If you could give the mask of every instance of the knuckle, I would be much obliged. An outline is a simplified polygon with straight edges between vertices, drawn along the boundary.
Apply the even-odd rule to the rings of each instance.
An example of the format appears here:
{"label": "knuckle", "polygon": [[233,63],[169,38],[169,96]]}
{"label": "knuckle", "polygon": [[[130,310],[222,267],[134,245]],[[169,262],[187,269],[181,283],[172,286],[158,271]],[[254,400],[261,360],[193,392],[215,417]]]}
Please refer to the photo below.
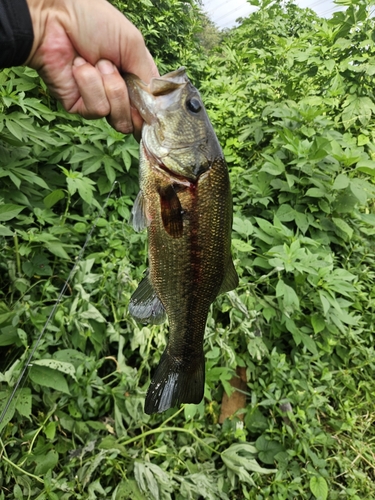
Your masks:
{"label": "knuckle", "polygon": [[110,85],[106,86],[106,93],[110,100],[122,101],[125,102],[126,98],[126,92],[125,83],[122,83],[123,81],[121,77],[117,78],[112,80],[114,81]]}
{"label": "knuckle", "polygon": [[108,117],[107,120],[110,125],[119,132],[120,132],[124,134],[130,134],[132,133],[134,129],[132,123],[122,120],[117,120],[112,117]]}
{"label": "knuckle", "polygon": [[91,109],[92,112],[96,115],[100,117],[104,117],[108,115],[110,113],[111,109],[109,102],[105,99],[104,99],[97,101],[90,106],[86,106]]}

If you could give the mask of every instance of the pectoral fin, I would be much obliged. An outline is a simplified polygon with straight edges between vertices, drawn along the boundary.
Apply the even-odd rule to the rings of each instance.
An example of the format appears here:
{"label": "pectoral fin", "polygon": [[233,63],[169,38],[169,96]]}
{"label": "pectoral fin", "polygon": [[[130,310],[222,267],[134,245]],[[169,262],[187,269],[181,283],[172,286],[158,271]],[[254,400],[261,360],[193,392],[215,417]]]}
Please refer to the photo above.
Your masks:
{"label": "pectoral fin", "polygon": [[138,194],[133,206],[129,222],[133,227],[135,231],[139,232],[149,226],[150,222],[147,218],[146,214],[146,210],[145,199],[141,190]]}
{"label": "pectoral fin", "polygon": [[181,204],[177,194],[173,186],[170,185],[159,190],[161,209],[161,214],[164,227],[167,233],[174,238],[182,237],[183,231],[183,212]]}
{"label": "pectoral fin", "polygon": [[220,289],[219,294],[225,293],[236,288],[238,285],[239,281],[238,276],[233,263],[232,258],[230,258],[229,263],[227,267],[223,282]]}
{"label": "pectoral fin", "polygon": [[138,287],[131,297],[129,305],[129,311],[133,318],[142,323],[159,324],[163,323],[165,321],[166,317],[165,309],[153,288],[149,278],[149,273],[147,270],[147,273],[140,283]]}

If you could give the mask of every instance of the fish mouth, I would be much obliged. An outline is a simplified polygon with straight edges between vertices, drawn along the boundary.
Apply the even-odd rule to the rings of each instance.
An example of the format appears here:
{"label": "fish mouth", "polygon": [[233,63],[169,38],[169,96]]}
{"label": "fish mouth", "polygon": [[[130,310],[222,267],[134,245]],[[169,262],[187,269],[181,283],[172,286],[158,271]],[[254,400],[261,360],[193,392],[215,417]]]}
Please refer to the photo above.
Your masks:
{"label": "fish mouth", "polygon": [[125,81],[127,86],[131,104],[139,113],[145,122],[150,125],[157,120],[157,111],[154,107],[154,98],[160,96],[169,96],[173,103],[174,97],[174,91],[187,85],[189,82],[184,66],[161,77],[155,77],[147,84],[135,75],[130,73],[123,75]]}

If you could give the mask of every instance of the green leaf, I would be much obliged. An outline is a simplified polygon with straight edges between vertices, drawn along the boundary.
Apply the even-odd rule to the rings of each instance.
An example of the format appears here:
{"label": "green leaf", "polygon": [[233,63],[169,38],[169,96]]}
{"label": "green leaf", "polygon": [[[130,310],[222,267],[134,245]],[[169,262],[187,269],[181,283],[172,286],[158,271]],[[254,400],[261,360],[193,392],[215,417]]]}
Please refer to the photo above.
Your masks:
{"label": "green leaf", "polygon": [[277,218],[282,222],[286,222],[294,220],[296,215],[296,212],[294,208],[287,204],[282,204],[278,209],[276,213]]}
{"label": "green leaf", "polygon": [[[5,415],[3,419],[0,423],[0,432],[4,429],[9,422],[13,419],[16,409],[24,417],[29,418],[31,414],[31,393],[30,388],[21,388],[12,400]],[[9,397],[11,397],[11,390],[5,390],[0,392],[0,415],[4,409],[6,404],[8,403]]]}
{"label": "green leaf", "polygon": [[307,196],[319,198],[324,197],[326,196],[326,192],[319,188],[311,188],[304,194]]}
{"label": "green leaf", "polygon": [[284,281],[280,279],[277,284],[276,289],[276,297],[282,297],[283,303],[285,307],[291,306],[294,308],[299,309],[299,299],[294,289],[288,285],[284,283]]}
{"label": "green leaf", "polygon": [[[370,138],[366,135],[362,134],[359,134],[358,137],[358,146],[362,146],[368,144],[370,142]],[[375,71],[375,67],[374,65],[374,69]]]}
{"label": "green leaf", "polygon": [[88,309],[85,311],[80,311],[80,317],[86,319],[91,319],[96,321],[100,323],[105,323],[106,321],[102,314],[99,311],[94,305],[90,304],[88,304]]}
{"label": "green leaf", "polygon": [[12,135],[20,141],[23,141],[23,132],[22,128],[18,122],[10,117],[6,117],[5,121],[6,125],[7,128]]}
{"label": "green leaf", "polygon": [[9,228],[5,226],[0,224],[0,236],[13,236],[14,234]]}
{"label": "green leaf", "polygon": [[269,175],[277,176],[281,174],[285,171],[285,167],[282,161],[276,156],[271,156],[264,154],[263,156],[268,160],[262,166],[260,170],[261,172],[265,172],[271,174]]}
{"label": "green leaf", "polygon": [[345,101],[344,106],[349,102],[350,102],[345,108],[342,114],[342,120],[345,130],[354,125],[357,120],[365,127],[371,119],[372,112],[375,112],[375,106],[369,97],[365,96],[363,97],[351,96]]}
{"label": "green leaf", "polygon": [[256,472],[260,474],[271,474],[277,471],[273,469],[266,469],[260,466],[256,459],[257,453],[257,448],[246,442],[233,444],[223,451],[221,455],[224,464],[238,476],[240,480],[254,486],[254,482],[248,472]]}
{"label": "green leaf", "polygon": [[325,316],[331,307],[330,301],[328,300],[326,292],[322,291],[319,291],[319,294],[321,302],[323,309]]}
{"label": "green leaf", "polygon": [[[16,402],[14,397],[12,401],[11,401],[5,414],[3,417],[3,419],[0,423],[0,433],[12,419],[14,415],[15,411],[15,408]],[[0,393],[0,413],[4,412],[5,407],[8,403],[8,400],[11,394],[11,390],[6,390]]]}
{"label": "green leaf", "polygon": [[242,240],[237,239],[233,238],[232,240],[232,244],[234,248],[241,252],[249,253],[254,249],[251,244],[248,243]]}
{"label": "green leaf", "polygon": [[247,237],[252,234],[254,229],[252,224],[251,223],[248,219],[243,219],[237,216],[234,216],[233,221],[233,230],[239,234],[244,236]]}
{"label": "green leaf", "polygon": [[347,235],[349,239],[351,239],[353,235],[353,229],[342,219],[333,217],[332,219],[337,228],[339,228],[341,232],[342,231]]}
{"label": "green leaf", "polygon": [[45,428],[44,427],[44,432],[48,440],[49,439],[51,442],[54,438],[56,433],[56,429],[57,423],[55,422],[49,422]]}
{"label": "green leaf", "polygon": [[315,335],[316,334],[324,330],[325,326],[326,326],[324,318],[317,314],[315,314],[311,316],[311,323],[313,327],[314,331]]}
{"label": "green leaf", "polygon": [[72,195],[76,194],[77,189],[80,196],[86,203],[91,204],[93,200],[93,193],[95,188],[92,180],[87,177],[83,177],[83,175],[77,172],[71,173],[68,172],[67,180],[68,192]]}
{"label": "green leaf", "polygon": [[332,189],[339,190],[344,189],[347,187],[348,187],[350,181],[348,177],[344,174],[339,174],[336,178],[333,184]]}
{"label": "green leaf", "polygon": [[38,366],[37,364],[33,364],[29,372],[30,379],[35,383],[45,387],[50,387],[57,391],[64,392],[62,393],[70,394],[69,388],[65,378],[62,373],[57,370],[52,369],[46,366]]}
{"label": "green leaf", "polygon": [[13,489],[13,494],[15,499],[18,500],[24,500],[24,496],[23,492],[21,488],[18,484],[15,484],[14,488]]}
{"label": "green leaf", "polygon": [[318,350],[315,341],[310,336],[306,334],[301,331],[299,334],[301,340],[303,344],[313,355],[318,356]]}
{"label": "green leaf", "polygon": [[69,375],[75,380],[76,380],[76,370],[73,364],[69,362],[61,361],[54,359],[39,359],[41,360],[37,360],[33,361],[33,365],[44,366],[48,367],[54,370],[56,370]]}
{"label": "green leaf", "polygon": [[301,231],[304,235],[305,234],[310,225],[307,217],[304,213],[296,212],[295,215],[295,221],[297,226]]}
{"label": "green leaf", "polygon": [[69,256],[63,247],[60,243],[53,241],[49,241],[51,242],[46,242],[46,246],[49,251],[55,255],[59,257],[65,259],[69,259],[70,257]]}
{"label": "green leaf", "polygon": [[110,165],[106,163],[105,162],[104,166],[107,177],[112,185],[116,178],[116,173],[113,167]]}
{"label": "green leaf", "polygon": [[122,500],[126,499],[139,500],[145,500],[145,496],[141,492],[138,487],[136,481],[132,479],[128,479],[120,482],[116,488],[114,494],[114,500]]}
{"label": "green leaf", "polygon": [[[94,162],[95,160],[100,159],[103,157],[103,153],[99,150],[96,148],[91,147],[90,146],[89,151],[79,151],[72,155],[70,159],[70,163],[73,164],[82,162],[86,160],[91,160],[90,164]],[[94,172],[100,167],[100,163],[99,163],[94,171]]]}
{"label": "green leaf", "polygon": [[368,182],[362,179],[354,178],[353,180],[352,178],[350,185],[350,189],[361,205],[365,205],[366,204],[369,197],[373,197],[373,195],[371,195],[371,188],[369,188],[369,186]]}
{"label": "green leaf", "polygon": [[42,178],[30,172],[29,174],[24,176],[27,181],[31,183],[35,184],[45,189],[48,189],[49,191],[49,187],[46,183]]}
{"label": "green leaf", "polygon": [[0,221],[2,222],[10,220],[17,216],[25,207],[23,206],[12,204],[2,204],[4,205],[0,205]]}
{"label": "green leaf", "polygon": [[256,406],[253,410],[247,412],[245,418],[245,422],[246,426],[250,432],[257,434],[264,431],[268,428],[268,423],[267,419]]}
{"label": "green leaf", "polygon": [[54,353],[53,358],[59,361],[71,364],[75,367],[75,371],[81,365],[85,359],[85,355],[81,352],[77,350],[73,349],[60,349]]}
{"label": "green leaf", "polygon": [[38,455],[34,457],[37,464],[35,470],[35,474],[40,475],[44,475],[48,471],[52,469],[57,465],[59,458],[59,457],[58,453],[54,450],[50,450],[46,455]]}
{"label": "green leaf", "polygon": [[145,493],[148,499],[162,500],[162,493],[164,489],[163,486],[168,483],[168,476],[162,468],[155,464],[148,462],[141,462],[137,460],[134,463],[134,475],[139,488]]}
{"label": "green leaf", "polygon": [[356,169],[359,171],[371,176],[375,176],[375,161],[369,160],[363,160],[359,162],[358,161]]}
{"label": "green leaf", "polygon": [[129,171],[129,170],[131,166],[131,157],[129,153],[124,148],[122,151],[122,158],[124,162],[126,170]]}
{"label": "green leaf", "polygon": [[65,192],[61,189],[57,189],[52,192],[45,197],[43,201],[46,208],[50,208],[52,207],[59,201],[65,197]]}
{"label": "green leaf", "polygon": [[11,326],[6,327],[1,329],[0,338],[0,347],[2,347],[15,344],[19,339],[19,337],[16,328],[12,326]]}
{"label": "green leaf", "polygon": [[21,388],[16,396],[16,410],[23,416],[27,418],[29,418],[31,414],[32,410],[32,396],[30,388]]}
{"label": "green leaf", "polygon": [[310,489],[313,494],[317,500],[326,500],[328,496],[328,486],[326,480],[321,476],[313,476],[310,480]]}
{"label": "green leaf", "polygon": [[265,435],[262,435],[256,440],[255,445],[259,452],[259,458],[263,463],[273,465],[275,461],[275,455],[281,451],[284,451],[284,447],[280,443],[276,441],[266,439]]}

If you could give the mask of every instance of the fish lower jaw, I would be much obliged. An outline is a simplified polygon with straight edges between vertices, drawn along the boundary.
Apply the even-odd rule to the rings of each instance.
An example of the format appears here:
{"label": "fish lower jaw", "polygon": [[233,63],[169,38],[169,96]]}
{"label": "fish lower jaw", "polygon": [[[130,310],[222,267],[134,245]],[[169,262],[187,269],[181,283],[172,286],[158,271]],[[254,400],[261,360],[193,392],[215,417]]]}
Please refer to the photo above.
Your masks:
{"label": "fish lower jaw", "polygon": [[188,175],[182,172],[178,172],[167,166],[163,160],[163,158],[167,158],[171,151],[166,150],[161,154],[157,155],[151,151],[147,145],[143,140],[142,147],[143,145],[144,154],[151,166],[151,167],[164,175],[166,174],[170,183],[175,183],[185,185],[186,187],[190,187],[196,184],[198,177],[194,175]]}

